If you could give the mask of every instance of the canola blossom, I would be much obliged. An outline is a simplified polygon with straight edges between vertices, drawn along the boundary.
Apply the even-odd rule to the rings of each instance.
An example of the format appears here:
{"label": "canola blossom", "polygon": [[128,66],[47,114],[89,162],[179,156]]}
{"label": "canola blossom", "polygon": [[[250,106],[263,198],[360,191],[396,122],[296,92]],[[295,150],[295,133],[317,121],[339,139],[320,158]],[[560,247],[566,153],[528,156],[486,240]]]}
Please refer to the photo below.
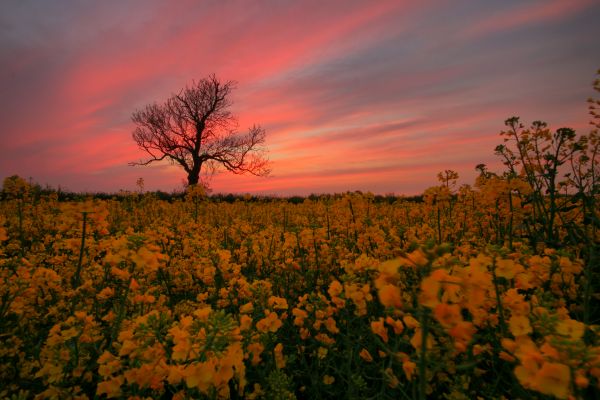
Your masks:
{"label": "canola blossom", "polygon": [[600,390],[600,346],[594,265],[589,264],[589,242],[569,240],[575,226],[595,243],[599,233],[575,208],[560,209],[551,232],[560,247],[547,240],[532,240],[531,229],[538,227],[535,204],[525,201],[532,188],[522,178],[482,175],[474,187],[452,188],[447,170],[442,184],[426,191],[421,201],[353,193],[309,199],[296,204],[281,198],[220,202],[192,189],[185,199],[160,200],[151,194],[131,194],[100,200],[59,201],[57,193],[41,194],[16,179],[5,184],[0,210],[0,398],[36,399],[171,398],[175,399],[422,398],[468,399],[472,398],[573,399],[594,397]]}

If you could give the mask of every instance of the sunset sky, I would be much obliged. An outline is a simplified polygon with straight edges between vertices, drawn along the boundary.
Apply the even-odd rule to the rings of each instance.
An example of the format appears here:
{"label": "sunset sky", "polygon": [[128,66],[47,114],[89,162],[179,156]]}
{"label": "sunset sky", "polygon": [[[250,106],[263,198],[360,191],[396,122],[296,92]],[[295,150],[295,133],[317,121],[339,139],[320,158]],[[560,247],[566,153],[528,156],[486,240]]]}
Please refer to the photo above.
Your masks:
{"label": "sunset sky", "polygon": [[591,84],[600,65],[600,1],[574,0],[514,1],[137,1],[3,1],[0,10],[0,179],[16,174],[42,184],[74,191],[115,191],[135,188],[136,179],[144,178],[146,190],[180,190],[186,174],[175,166],[129,167],[127,163],[144,157],[131,138],[131,113],[151,102],[163,100],[192,81],[214,73],[222,80],[237,80],[233,108],[243,130],[255,123],[265,127],[273,175],[265,178],[219,174],[211,180],[215,192],[289,195],[360,190],[377,193],[416,194],[436,184],[436,173],[447,168],[459,172],[462,183],[472,183],[478,162],[498,167],[493,152],[505,119],[517,114],[523,121],[546,120],[554,130],[565,125],[584,132],[588,131],[587,98],[594,95]]}

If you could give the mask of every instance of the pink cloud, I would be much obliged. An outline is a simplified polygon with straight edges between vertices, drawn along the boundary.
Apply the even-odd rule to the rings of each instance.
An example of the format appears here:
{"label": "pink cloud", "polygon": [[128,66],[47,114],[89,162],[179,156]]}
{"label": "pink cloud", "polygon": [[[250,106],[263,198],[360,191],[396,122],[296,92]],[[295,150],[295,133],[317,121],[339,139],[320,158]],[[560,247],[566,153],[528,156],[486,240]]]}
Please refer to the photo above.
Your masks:
{"label": "pink cloud", "polygon": [[462,33],[467,37],[479,37],[497,32],[508,31],[538,23],[551,23],[566,19],[573,15],[577,14],[595,4],[593,0],[551,0],[526,4],[524,2],[515,7],[505,11],[496,13],[472,25]]}

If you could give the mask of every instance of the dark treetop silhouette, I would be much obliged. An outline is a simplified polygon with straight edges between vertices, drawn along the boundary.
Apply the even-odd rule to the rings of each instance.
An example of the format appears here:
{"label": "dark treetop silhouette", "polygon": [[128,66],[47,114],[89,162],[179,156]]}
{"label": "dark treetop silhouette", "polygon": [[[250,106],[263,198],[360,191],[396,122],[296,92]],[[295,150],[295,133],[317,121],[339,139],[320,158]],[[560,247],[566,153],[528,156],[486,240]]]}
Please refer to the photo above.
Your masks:
{"label": "dark treetop silhouette", "polygon": [[147,165],[155,161],[167,160],[182,167],[187,174],[188,185],[198,184],[202,167],[206,165],[213,173],[221,167],[236,174],[248,173],[265,177],[269,172],[265,145],[265,130],[258,125],[254,125],[244,134],[237,132],[237,118],[228,110],[232,103],[229,97],[235,83],[231,81],[223,83],[212,75],[182,89],[179,94],[174,94],[162,104],[154,103],[134,112],[131,119],[137,126],[132,135],[139,148],[143,149],[150,156],[148,160],[130,163],[130,165]]}

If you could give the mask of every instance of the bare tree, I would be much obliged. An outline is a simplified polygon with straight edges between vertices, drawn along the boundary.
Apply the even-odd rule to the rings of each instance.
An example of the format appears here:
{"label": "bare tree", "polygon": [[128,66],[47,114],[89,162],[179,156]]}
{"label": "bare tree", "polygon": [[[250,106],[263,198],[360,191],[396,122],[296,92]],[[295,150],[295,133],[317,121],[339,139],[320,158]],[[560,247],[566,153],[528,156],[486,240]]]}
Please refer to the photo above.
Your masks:
{"label": "bare tree", "polygon": [[158,161],[167,160],[182,167],[187,172],[188,185],[197,185],[201,171],[204,165],[212,172],[222,168],[236,174],[248,173],[262,177],[269,173],[265,144],[265,130],[256,124],[244,134],[237,132],[237,119],[229,110],[231,104],[230,95],[236,83],[230,81],[223,83],[212,75],[182,89],[178,94],[174,94],[162,104],[154,103],[132,113],[132,120],[137,125],[132,135],[139,148],[143,149],[150,157],[149,159],[130,163],[130,165],[146,165]]}

